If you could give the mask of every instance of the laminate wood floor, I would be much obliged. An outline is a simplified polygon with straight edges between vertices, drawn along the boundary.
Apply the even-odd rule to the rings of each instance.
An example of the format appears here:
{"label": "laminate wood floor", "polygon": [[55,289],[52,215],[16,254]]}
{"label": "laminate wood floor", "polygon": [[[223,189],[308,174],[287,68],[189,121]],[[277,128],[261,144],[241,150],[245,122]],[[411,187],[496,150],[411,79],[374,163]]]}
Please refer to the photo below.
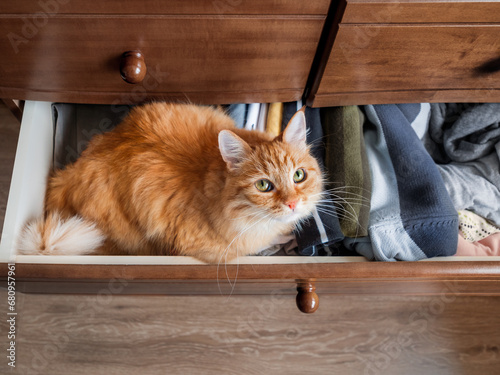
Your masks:
{"label": "laminate wood floor", "polygon": [[[0,333],[0,374],[81,375],[232,374],[286,374],[439,375],[500,374],[500,297],[443,295],[439,296],[334,296],[320,295],[320,309],[312,315],[304,315],[297,310],[293,296],[129,296],[120,295],[116,290],[104,290],[96,295],[53,295],[17,294],[16,349],[16,368],[8,367],[6,353],[9,346],[7,335],[9,324],[6,319],[7,293],[3,284],[0,289],[1,312]],[[4,107],[0,105],[0,223],[3,219],[19,125]]]}
{"label": "laminate wood floor", "polygon": [[[293,296],[276,297],[252,296],[212,297],[121,296],[104,293],[90,296],[44,295],[22,295],[18,297],[17,346],[17,361],[16,374],[78,375],[171,374],[256,374],[388,374],[421,375],[499,374],[500,370],[500,317],[500,299],[481,297],[438,297],[320,296],[320,309],[312,315],[301,314],[296,308]],[[2,341],[6,347],[7,322],[2,318]],[[0,373],[7,373],[6,358],[2,355]],[[6,293],[1,291],[0,300],[6,300]]]}

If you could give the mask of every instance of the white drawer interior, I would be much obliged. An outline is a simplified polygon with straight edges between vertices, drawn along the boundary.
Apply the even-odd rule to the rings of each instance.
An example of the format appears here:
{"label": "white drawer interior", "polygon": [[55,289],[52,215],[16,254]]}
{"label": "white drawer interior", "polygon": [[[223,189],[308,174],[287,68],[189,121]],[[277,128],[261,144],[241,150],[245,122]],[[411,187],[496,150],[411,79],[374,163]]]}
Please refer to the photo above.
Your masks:
{"label": "white drawer interior", "polygon": [[[53,128],[50,102],[44,102],[26,101],[23,118],[21,126],[13,173],[0,246],[0,262],[14,261],[20,263],[81,264],[165,264],[176,265],[201,264],[201,262],[191,257],[179,256],[23,256],[15,254],[15,243],[18,235],[24,224],[29,220],[43,214],[43,203],[47,177],[52,166],[53,152]],[[314,257],[284,256],[250,256],[236,259],[232,263],[247,264],[282,264],[305,263],[328,263],[359,262],[368,261],[363,257]],[[486,260],[500,260],[500,257],[443,257],[431,259],[435,261]]]}

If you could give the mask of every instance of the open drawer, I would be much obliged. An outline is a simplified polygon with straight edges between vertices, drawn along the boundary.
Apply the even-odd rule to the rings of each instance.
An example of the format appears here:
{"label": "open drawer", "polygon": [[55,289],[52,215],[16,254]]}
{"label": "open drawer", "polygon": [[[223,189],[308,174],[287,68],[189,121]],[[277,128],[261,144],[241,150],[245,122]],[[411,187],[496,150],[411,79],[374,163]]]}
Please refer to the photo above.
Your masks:
{"label": "open drawer", "polygon": [[304,257],[252,256],[239,258],[227,265],[206,265],[192,258],[179,256],[16,256],[14,249],[16,238],[24,223],[29,219],[42,214],[46,179],[52,165],[53,141],[53,128],[51,116],[51,104],[47,102],[27,102],[24,111],[5,220],[0,247],[0,277],[6,279],[8,271],[7,263],[15,263],[15,274],[17,290],[21,292],[40,293],[99,293],[119,288],[122,294],[214,294],[291,294],[299,292],[297,302],[301,311],[312,312],[319,306],[315,288],[318,293],[345,294],[444,294],[452,293],[500,295],[500,257],[477,258],[469,257],[449,257],[416,262],[370,262],[362,257]]}

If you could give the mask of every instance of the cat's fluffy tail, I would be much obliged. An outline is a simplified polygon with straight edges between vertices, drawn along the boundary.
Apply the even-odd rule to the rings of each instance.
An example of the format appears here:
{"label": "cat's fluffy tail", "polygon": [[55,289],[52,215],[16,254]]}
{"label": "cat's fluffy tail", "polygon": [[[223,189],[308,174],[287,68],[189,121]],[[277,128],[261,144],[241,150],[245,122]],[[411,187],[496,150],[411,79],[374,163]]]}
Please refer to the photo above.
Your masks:
{"label": "cat's fluffy tail", "polygon": [[28,223],[23,229],[18,241],[17,246],[18,254],[27,255],[81,255],[92,254],[103,244],[105,237],[103,233],[92,223],[80,217],[76,216],[66,219],[62,219],[58,213],[50,213],[45,219],[43,217]]}

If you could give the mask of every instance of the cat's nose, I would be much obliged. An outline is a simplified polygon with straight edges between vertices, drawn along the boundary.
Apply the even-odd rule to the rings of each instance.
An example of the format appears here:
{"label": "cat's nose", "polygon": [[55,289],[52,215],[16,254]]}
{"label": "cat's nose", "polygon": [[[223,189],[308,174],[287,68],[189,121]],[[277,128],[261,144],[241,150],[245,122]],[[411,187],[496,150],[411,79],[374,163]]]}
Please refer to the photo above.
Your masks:
{"label": "cat's nose", "polygon": [[298,203],[298,200],[292,200],[285,203],[285,205],[287,205],[290,209],[294,210],[296,207]]}

